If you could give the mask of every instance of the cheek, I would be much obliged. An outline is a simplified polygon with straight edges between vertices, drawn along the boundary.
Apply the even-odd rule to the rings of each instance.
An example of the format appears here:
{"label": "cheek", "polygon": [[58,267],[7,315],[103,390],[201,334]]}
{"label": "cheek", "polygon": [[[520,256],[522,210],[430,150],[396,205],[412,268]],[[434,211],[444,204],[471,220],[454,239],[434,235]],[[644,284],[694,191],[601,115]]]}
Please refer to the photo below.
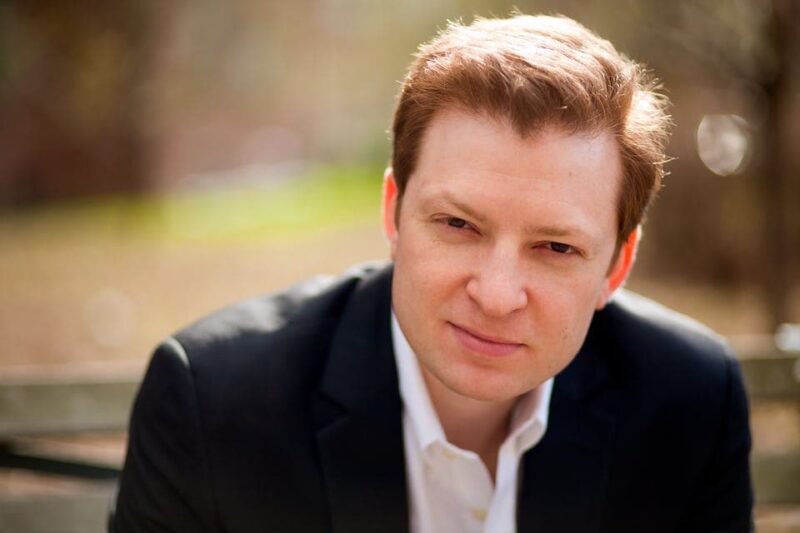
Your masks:
{"label": "cheek", "polygon": [[449,290],[460,281],[468,277],[467,265],[473,264],[468,247],[454,248],[427,234],[419,228],[409,226],[405,235],[401,234],[397,240],[394,249],[394,257],[396,268],[402,270],[403,276],[414,281],[414,294],[418,297],[423,297],[431,294]]}
{"label": "cheek", "polygon": [[394,257],[395,264],[394,281],[396,289],[394,301],[407,310],[407,319],[417,322],[423,320],[422,314],[426,315],[424,320],[430,319],[427,309],[433,311],[443,298],[446,291],[446,275],[447,270],[442,263],[430,249],[422,243],[415,241],[407,236],[398,239]]}
{"label": "cheek", "polygon": [[598,283],[594,280],[587,279],[583,280],[574,278],[566,282],[551,281],[540,284],[532,311],[535,317],[539,317],[540,327],[547,331],[555,332],[551,338],[553,342],[559,345],[566,351],[577,350],[582,343],[594,313],[596,301],[600,290]]}
{"label": "cheek", "polygon": [[536,301],[541,305],[560,308],[560,314],[565,317],[573,315],[578,312],[582,312],[583,308],[593,308],[597,297],[602,291],[603,283],[600,275],[589,271],[555,272],[540,271],[530,276],[534,281],[531,285],[531,290],[534,291]]}

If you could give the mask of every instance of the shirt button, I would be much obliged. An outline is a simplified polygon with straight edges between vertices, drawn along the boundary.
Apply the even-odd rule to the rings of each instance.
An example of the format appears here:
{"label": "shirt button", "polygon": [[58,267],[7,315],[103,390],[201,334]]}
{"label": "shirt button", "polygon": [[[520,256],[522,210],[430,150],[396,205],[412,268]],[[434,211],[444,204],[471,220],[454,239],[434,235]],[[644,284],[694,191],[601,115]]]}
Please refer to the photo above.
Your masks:
{"label": "shirt button", "polygon": [[448,459],[453,460],[457,459],[457,454],[448,448],[443,448],[442,452],[444,457]]}
{"label": "shirt button", "polygon": [[485,509],[481,508],[472,508],[471,511],[472,516],[478,521],[480,522],[484,522],[486,518],[487,513]]}

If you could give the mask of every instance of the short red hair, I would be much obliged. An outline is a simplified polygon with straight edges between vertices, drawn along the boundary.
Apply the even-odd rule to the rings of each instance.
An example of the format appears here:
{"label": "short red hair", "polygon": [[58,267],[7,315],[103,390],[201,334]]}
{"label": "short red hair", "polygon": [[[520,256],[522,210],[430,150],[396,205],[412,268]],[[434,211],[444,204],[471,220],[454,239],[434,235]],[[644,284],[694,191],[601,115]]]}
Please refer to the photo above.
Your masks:
{"label": "short red hair", "polygon": [[422,45],[403,83],[394,117],[392,166],[400,200],[416,165],[422,138],[435,113],[447,107],[457,107],[508,120],[521,136],[531,135],[545,126],[557,126],[573,133],[611,131],[617,139],[624,168],[624,175],[618,207],[618,244],[622,243],[642,220],[648,205],[661,184],[669,120],[665,110],[666,98],[656,92],[656,84],[639,65],[621,54],[608,42],[573,20],[563,17],[517,15],[507,19],[478,19],[469,26],[452,23],[431,41]]}

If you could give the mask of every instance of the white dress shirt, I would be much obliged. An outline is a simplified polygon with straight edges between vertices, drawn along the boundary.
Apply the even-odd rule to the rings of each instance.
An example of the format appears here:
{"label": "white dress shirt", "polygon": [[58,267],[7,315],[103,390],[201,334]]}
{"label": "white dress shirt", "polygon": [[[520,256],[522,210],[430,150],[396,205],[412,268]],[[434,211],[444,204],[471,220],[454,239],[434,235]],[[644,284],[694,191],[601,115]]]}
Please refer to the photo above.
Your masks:
{"label": "white dress shirt", "polygon": [[500,448],[494,485],[489,472],[477,453],[459,448],[447,441],[442,426],[434,409],[416,357],[392,312],[392,333],[401,397],[404,405],[403,424],[408,494],[410,509],[410,532],[415,533],[513,533],[516,529],[516,507],[520,459],[524,453],[540,441],[546,430],[553,378],[523,396],[517,401],[512,414],[509,434]]}

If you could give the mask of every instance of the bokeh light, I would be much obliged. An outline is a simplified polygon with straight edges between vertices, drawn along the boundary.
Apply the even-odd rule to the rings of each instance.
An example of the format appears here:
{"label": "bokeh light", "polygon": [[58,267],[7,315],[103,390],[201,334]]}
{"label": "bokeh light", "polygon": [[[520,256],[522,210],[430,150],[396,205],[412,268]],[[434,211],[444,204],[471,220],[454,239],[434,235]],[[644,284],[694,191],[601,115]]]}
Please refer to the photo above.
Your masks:
{"label": "bokeh light", "polygon": [[703,116],[697,130],[697,148],[699,157],[706,167],[717,175],[724,176],[735,174],[739,172],[745,167],[751,152],[751,142],[748,123],[742,117],[732,114],[711,114]]}

